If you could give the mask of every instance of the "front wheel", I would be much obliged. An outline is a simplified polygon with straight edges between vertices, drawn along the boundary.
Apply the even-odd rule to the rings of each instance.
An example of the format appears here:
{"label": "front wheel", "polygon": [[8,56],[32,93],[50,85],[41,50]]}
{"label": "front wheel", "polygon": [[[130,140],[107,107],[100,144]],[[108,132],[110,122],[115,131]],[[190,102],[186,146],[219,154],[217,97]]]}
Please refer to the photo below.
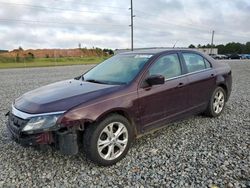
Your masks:
{"label": "front wheel", "polygon": [[100,165],[105,166],[113,165],[124,157],[127,153],[133,139],[133,129],[130,123],[126,118],[118,114],[114,114],[109,116],[100,122],[88,126],[84,132],[83,141],[84,148],[87,158],[96,163]]}
{"label": "front wheel", "polygon": [[216,117],[220,115],[223,111],[225,106],[226,98],[226,94],[225,90],[221,87],[217,87],[214,91],[211,97],[206,111],[205,114],[211,117]]}

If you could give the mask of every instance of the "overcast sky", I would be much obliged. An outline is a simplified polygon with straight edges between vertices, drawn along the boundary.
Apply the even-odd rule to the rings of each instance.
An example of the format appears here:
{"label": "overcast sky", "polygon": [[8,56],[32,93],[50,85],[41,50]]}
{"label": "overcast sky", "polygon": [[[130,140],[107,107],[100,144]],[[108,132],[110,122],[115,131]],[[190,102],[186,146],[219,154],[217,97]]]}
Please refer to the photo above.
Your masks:
{"label": "overcast sky", "polygon": [[[20,46],[25,49],[34,48],[77,48],[80,42],[82,47],[121,48],[130,48],[130,13],[129,9],[130,5],[130,0],[110,0],[106,1],[100,0],[24,0],[20,1],[14,0],[0,0],[0,49],[12,49]],[[176,47],[186,47],[190,44],[206,44],[211,42],[211,36],[212,30],[215,30],[214,44],[226,43],[232,41],[244,43],[250,40],[250,0],[148,0],[134,0],[134,47],[171,47],[177,42]]]}

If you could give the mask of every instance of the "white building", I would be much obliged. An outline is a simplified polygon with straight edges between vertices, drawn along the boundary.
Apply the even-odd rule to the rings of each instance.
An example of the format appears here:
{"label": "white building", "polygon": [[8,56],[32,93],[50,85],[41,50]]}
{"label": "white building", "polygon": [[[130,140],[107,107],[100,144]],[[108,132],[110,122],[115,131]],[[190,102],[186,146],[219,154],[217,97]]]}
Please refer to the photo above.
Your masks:
{"label": "white building", "polygon": [[218,48],[196,48],[197,50],[206,54],[216,54],[217,56],[218,52]]}
{"label": "white building", "polygon": [[[176,48],[177,49],[189,49],[196,50],[202,52],[206,54],[218,54],[218,49],[216,48],[211,48],[213,49],[209,48],[178,48],[180,47]],[[139,50],[155,49],[164,49],[169,50],[167,49],[172,49],[174,48],[164,47],[153,47],[151,48],[134,48],[134,51]],[[116,54],[122,53],[124,52],[128,52],[131,50],[129,49],[117,49],[113,52]]]}

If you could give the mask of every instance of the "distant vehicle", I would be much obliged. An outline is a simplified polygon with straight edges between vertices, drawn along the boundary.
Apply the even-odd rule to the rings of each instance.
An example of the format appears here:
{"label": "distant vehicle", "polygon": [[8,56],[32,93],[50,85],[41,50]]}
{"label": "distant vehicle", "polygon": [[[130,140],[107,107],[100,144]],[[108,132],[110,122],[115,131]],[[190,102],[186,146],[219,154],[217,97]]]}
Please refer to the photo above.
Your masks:
{"label": "distant vehicle", "polygon": [[241,54],[241,59],[250,59],[250,54]]}
{"label": "distant vehicle", "polygon": [[227,59],[227,56],[222,54],[209,54],[212,58],[220,60],[221,59]]}
{"label": "distant vehicle", "polygon": [[84,74],[73,79],[57,82],[31,91],[18,98],[13,102],[11,111],[7,115],[9,116],[7,126],[14,140],[21,144],[30,146],[41,145],[54,145],[64,154],[77,154],[81,146],[84,150],[87,158],[100,165],[106,166],[115,164],[126,155],[133,140],[139,136],[151,131],[163,127],[168,123],[176,121],[195,114],[203,113],[211,117],[221,116],[231,92],[232,78],[230,65],[223,63],[219,63],[207,55],[191,50],[172,49],[174,50],[148,50],[128,52],[116,55],[99,64]]}
{"label": "distant vehicle", "polygon": [[229,60],[229,56],[233,55],[231,54],[225,54],[227,60],[228,58]]}
{"label": "distant vehicle", "polygon": [[218,58],[221,59],[227,59],[228,57],[226,55],[222,54],[217,54]]}
{"label": "distant vehicle", "polygon": [[217,55],[215,54],[209,54],[209,57],[210,55],[213,59],[217,59]]}
{"label": "distant vehicle", "polygon": [[238,54],[235,53],[230,55],[229,54],[228,59],[241,59],[241,56]]}

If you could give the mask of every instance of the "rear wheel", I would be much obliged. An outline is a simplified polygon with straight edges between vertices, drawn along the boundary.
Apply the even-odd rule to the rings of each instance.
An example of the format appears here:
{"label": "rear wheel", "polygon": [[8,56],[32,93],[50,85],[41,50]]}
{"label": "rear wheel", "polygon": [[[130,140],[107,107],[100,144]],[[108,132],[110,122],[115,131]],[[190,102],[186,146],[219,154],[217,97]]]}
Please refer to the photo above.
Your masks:
{"label": "rear wheel", "polygon": [[133,130],[129,122],[126,118],[122,116],[117,114],[112,114],[114,115],[109,116],[100,122],[88,126],[84,132],[83,141],[84,148],[87,158],[96,163],[103,166],[113,165],[124,157],[127,153],[133,139]]}
{"label": "rear wheel", "polygon": [[205,114],[211,117],[216,117],[220,115],[223,111],[225,106],[226,98],[226,94],[225,90],[221,87],[217,87],[214,91],[211,97],[206,111]]}

